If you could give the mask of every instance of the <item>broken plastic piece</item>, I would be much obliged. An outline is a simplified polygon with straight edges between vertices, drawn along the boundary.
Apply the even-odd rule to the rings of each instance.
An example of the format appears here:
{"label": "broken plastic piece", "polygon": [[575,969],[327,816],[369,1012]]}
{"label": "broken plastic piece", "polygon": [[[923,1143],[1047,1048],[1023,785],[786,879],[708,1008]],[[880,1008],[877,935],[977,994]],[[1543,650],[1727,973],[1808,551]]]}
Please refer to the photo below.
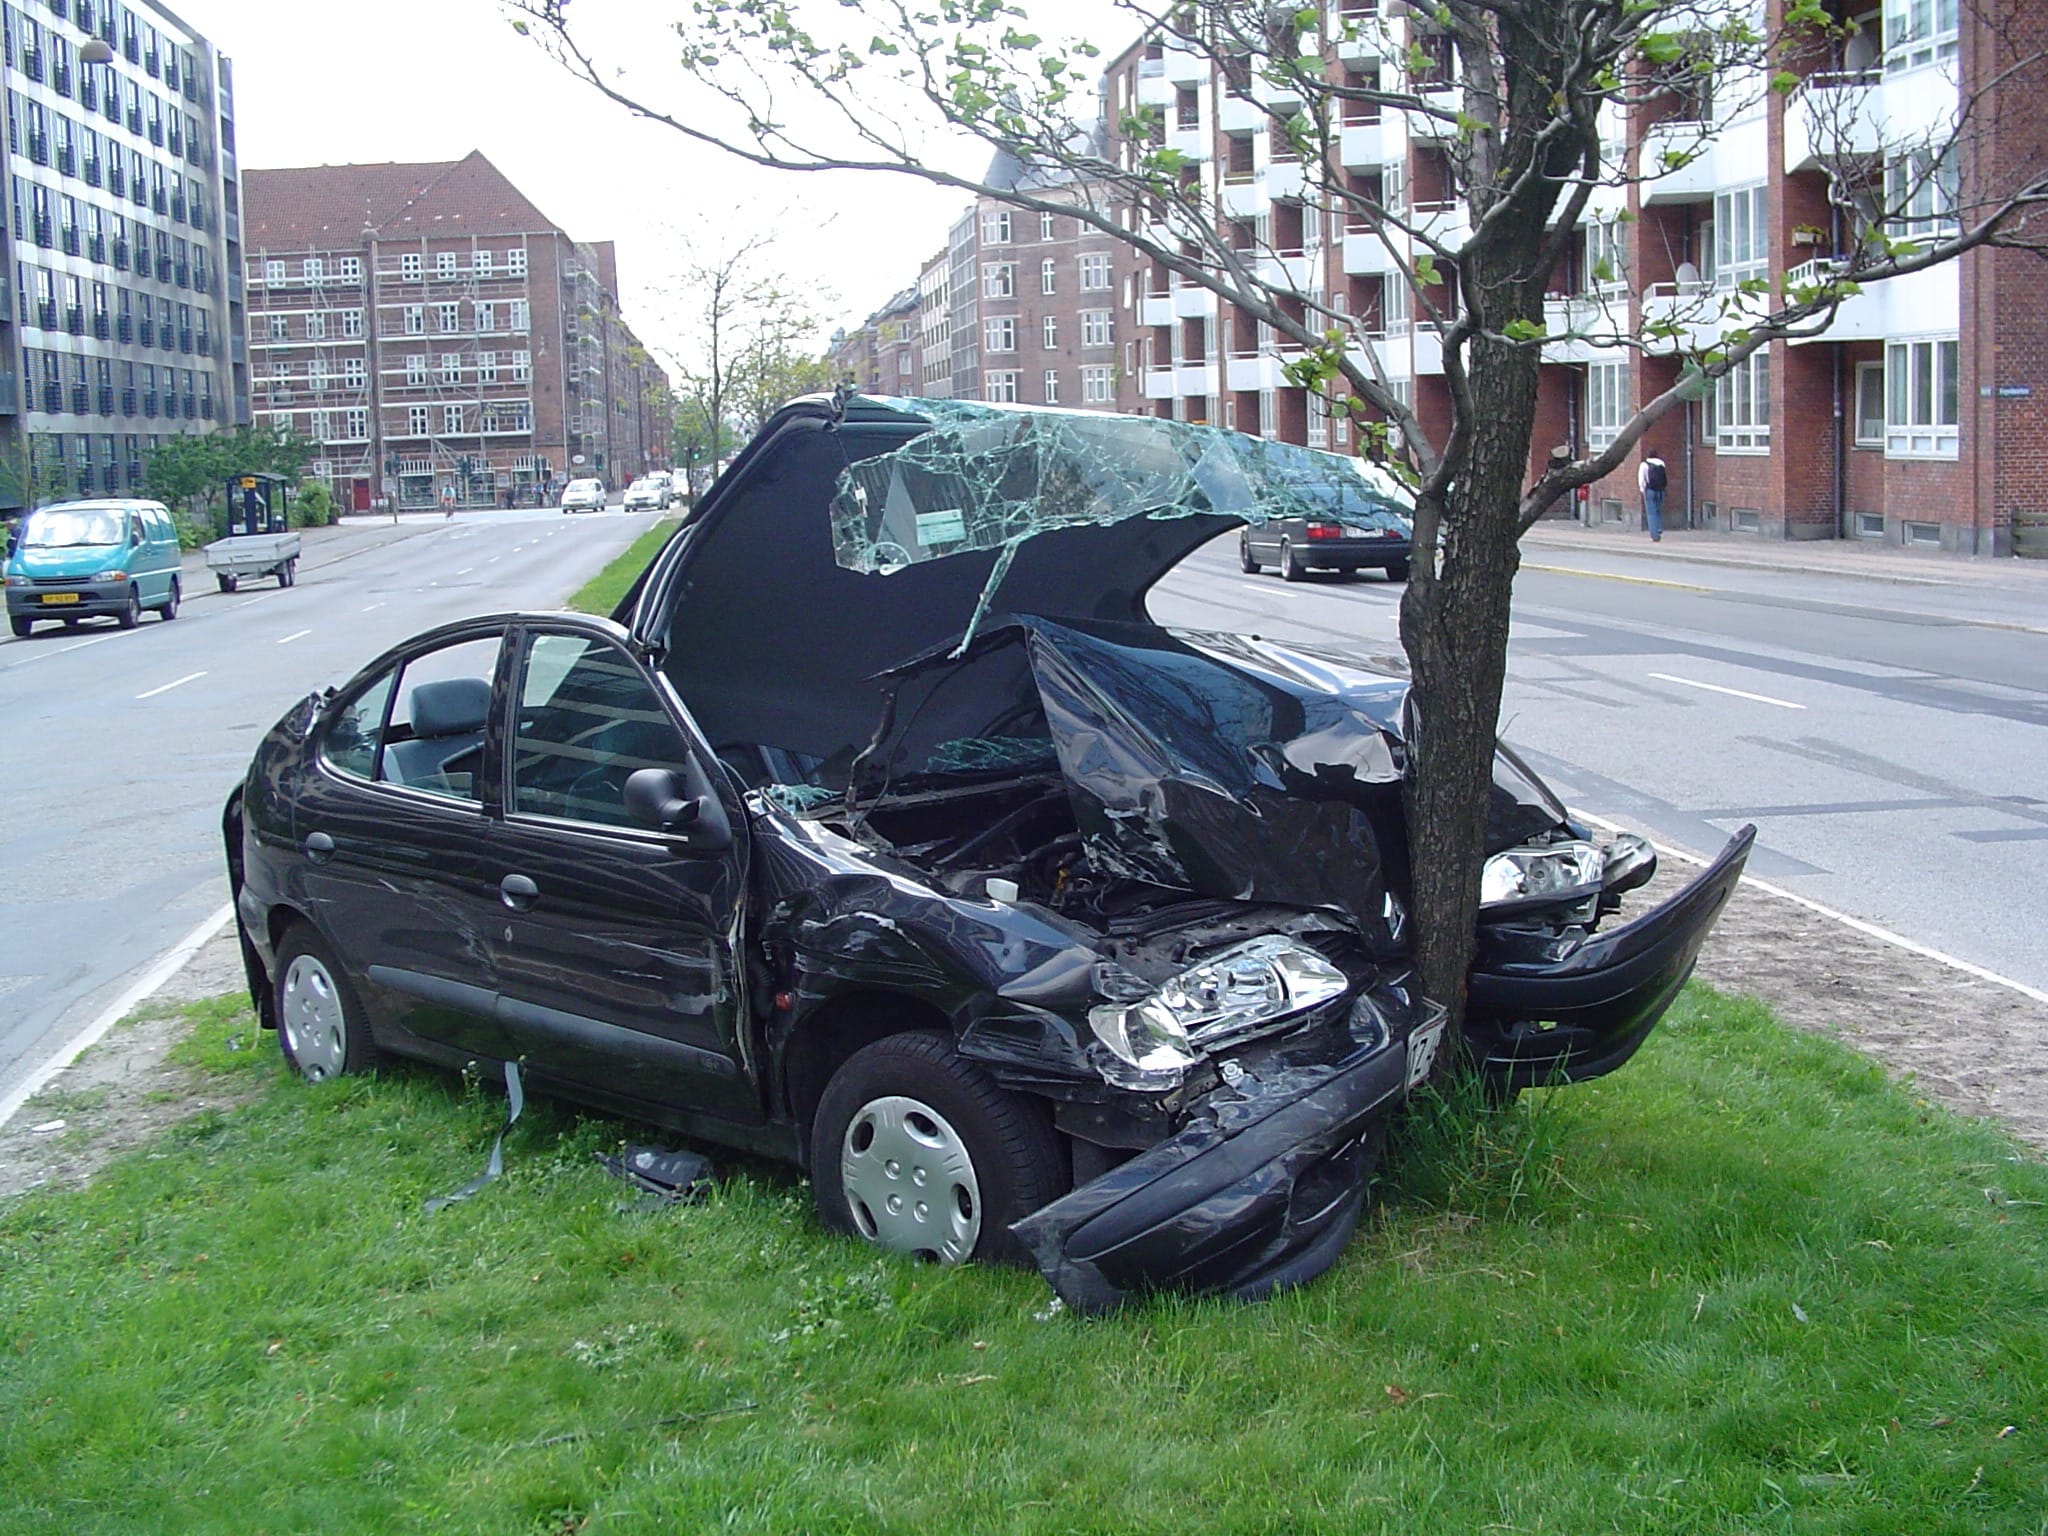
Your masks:
{"label": "broken plastic piece", "polygon": [[468,1199],[499,1178],[504,1170],[502,1153],[505,1137],[520,1118],[524,1102],[523,1086],[518,1065],[515,1061],[505,1061],[504,1068],[509,1110],[507,1118],[494,1140],[485,1169],[480,1174],[458,1189],[442,1196],[431,1198],[424,1203],[425,1213],[432,1214],[451,1204]]}
{"label": "broken plastic piece", "polygon": [[616,1155],[593,1154],[608,1173],[635,1186],[660,1204],[683,1203],[701,1198],[709,1187],[712,1170],[710,1160],[697,1153],[642,1146],[628,1146]]}

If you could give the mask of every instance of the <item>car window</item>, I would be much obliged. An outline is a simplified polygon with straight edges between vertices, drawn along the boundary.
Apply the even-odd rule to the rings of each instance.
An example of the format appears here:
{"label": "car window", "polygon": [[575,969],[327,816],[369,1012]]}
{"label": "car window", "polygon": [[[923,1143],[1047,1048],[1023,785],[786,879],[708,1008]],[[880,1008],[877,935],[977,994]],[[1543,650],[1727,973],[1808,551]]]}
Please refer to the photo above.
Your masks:
{"label": "car window", "polygon": [[513,745],[512,811],[610,826],[630,826],[623,795],[626,778],[640,768],[682,769],[687,759],[686,745],[643,671],[622,651],[610,643],[581,636],[541,634],[531,638],[521,681]]}
{"label": "car window", "polygon": [[332,718],[322,744],[322,753],[326,762],[341,772],[364,779],[373,778],[386,707],[396,675],[395,669],[386,671],[373,680]]}
{"label": "car window", "polygon": [[445,646],[410,659],[398,672],[395,701],[382,739],[375,777],[380,781],[459,800],[482,801],[484,788],[482,769],[485,736],[501,639],[495,635]]}

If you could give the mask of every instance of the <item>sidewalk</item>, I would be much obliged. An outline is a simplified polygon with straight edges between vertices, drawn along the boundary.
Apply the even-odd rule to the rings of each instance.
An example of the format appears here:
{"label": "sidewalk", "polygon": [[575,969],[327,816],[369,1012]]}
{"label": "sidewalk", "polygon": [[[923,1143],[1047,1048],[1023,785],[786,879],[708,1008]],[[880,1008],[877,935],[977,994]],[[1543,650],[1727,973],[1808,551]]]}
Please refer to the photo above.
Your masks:
{"label": "sidewalk", "polygon": [[1706,530],[1668,529],[1656,544],[1638,529],[1546,519],[1523,536],[1523,550],[1572,551],[1738,569],[1854,577],[1868,581],[1999,590],[2039,597],[2048,613],[2048,561],[1930,554],[1902,549],[1874,541],[1844,540],[1784,541]]}

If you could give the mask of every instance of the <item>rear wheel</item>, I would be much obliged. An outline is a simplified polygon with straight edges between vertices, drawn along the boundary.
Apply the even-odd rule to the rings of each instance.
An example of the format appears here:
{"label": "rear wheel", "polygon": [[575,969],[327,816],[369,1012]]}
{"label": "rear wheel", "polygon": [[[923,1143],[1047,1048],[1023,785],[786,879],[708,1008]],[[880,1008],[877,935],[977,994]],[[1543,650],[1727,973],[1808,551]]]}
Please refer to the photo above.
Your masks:
{"label": "rear wheel", "polygon": [[1280,551],[1280,568],[1283,579],[1290,582],[1300,582],[1306,578],[1307,568],[1298,562],[1291,546],[1291,542],[1283,539]]}
{"label": "rear wheel", "polygon": [[343,970],[311,927],[301,924],[290,929],[279,947],[274,1002],[280,1048],[287,1062],[308,1082],[363,1072],[374,1066],[378,1055],[359,1001]]}
{"label": "rear wheel", "polygon": [[179,579],[175,577],[171,581],[165,602],[160,606],[158,611],[161,619],[167,622],[175,619],[178,614],[181,598],[181,588]]}
{"label": "rear wheel", "polygon": [[296,573],[296,558],[285,560],[279,568],[277,574],[280,588],[287,588],[295,585]]}
{"label": "rear wheel", "polygon": [[1261,570],[1261,566],[1253,553],[1248,534],[1244,533],[1240,539],[1240,562],[1242,571],[1247,574],[1258,574]]}
{"label": "rear wheel", "polygon": [[139,623],[142,610],[138,589],[131,585],[128,591],[125,605],[117,614],[118,625],[124,629],[134,629]]}
{"label": "rear wheel", "polygon": [[1410,571],[1410,563],[1406,560],[1390,563],[1385,569],[1386,579],[1391,582],[1400,583],[1408,581]]}
{"label": "rear wheel", "polygon": [[219,589],[222,593],[229,594],[236,592],[239,578],[236,573],[220,573],[217,577]]}
{"label": "rear wheel", "polygon": [[1008,1231],[1009,1224],[1061,1195],[1068,1183],[1062,1148],[1043,1107],[1002,1090],[979,1068],[960,1059],[947,1041],[924,1033],[884,1038],[854,1054],[833,1077],[819,1103],[811,1132],[812,1179],[820,1220],[830,1230],[859,1236],[885,1249],[948,1264],[970,1261],[1024,1262],[1026,1254]]}

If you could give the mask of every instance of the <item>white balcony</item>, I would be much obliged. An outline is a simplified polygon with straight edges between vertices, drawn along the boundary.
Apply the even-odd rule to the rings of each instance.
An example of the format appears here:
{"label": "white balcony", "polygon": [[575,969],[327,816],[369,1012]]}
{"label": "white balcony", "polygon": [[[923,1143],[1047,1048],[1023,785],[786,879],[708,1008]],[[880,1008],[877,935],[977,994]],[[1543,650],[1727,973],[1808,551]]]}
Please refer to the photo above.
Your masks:
{"label": "white balcony", "polygon": [[1227,361],[1225,368],[1227,387],[1233,392],[1258,391],[1285,386],[1281,359],[1274,353],[1256,352],[1232,355]]}
{"label": "white balcony", "polygon": [[1411,368],[1414,375],[1442,375],[1444,371],[1442,338],[1435,326],[1418,324],[1414,327],[1410,338],[1411,350]]}
{"label": "white balcony", "polygon": [[1266,211],[1270,205],[1270,198],[1263,183],[1251,178],[1231,179],[1226,177],[1219,190],[1219,204],[1226,215],[1235,218],[1252,218]]}
{"label": "white balcony", "polygon": [[1169,128],[1166,138],[1167,147],[1190,161],[1204,161],[1210,159],[1213,152],[1213,137],[1198,126],[1189,128],[1177,127]]}
{"label": "white balcony", "polygon": [[[1954,263],[1869,284],[1863,291],[1843,301],[1829,330],[1808,340],[1823,342],[1865,341],[1960,332],[1959,273]],[[1786,282],[1817,280],[1818,273],[1796,269],[1786,275]]]}
{"label": "white balcony", "polygon": [[1301,198],[1304,187],[1304,174],[1299,160],[1275,160],[1265,168],[1264,183],[1268,198],[1274,200],[1295,200]]}
{"label": "white balcony", "polygon": [[1406,138],[1400,117],[1389,114],[1374,122],[1344,124],[1340,129],[1340,161],[1345,168],[1355,170],[1373,170],[1406,153]]}
{"label": "white balcony", "polygon": [[1172,314],[1177,318],[1203,318],[1215,315],[1217,311],[1217,295],[1211,290],[1196,284],[1182,284],[1171,290]]}
{"label": "white balcony", "polygon": [[1841,158],[1876,154],[1882,146],[1880,118],[1883,90],[1881,73],[1873,71],[1814,74],[1799,85],[1788,99],[1784,122],[1785,162],[1788,173],[1822,168]]}
{"label": "white balcony", "polygon": [[[1389,229],[1386,239],[1373,230],[1354,228],[1346,230],[1343,243],[1343,270],[1350,275],[1383,275],[1397,270],[1402,262],[1396,252],[1405,252],[1408,242],[1404,234]],[[1394,248],[1389,250],[1389,240]]]}
{"label": "white balcony", "polygon": [[1171,399],[1175,397],[1175,368],[1169,366],[1147,368],[1143,373],[1142,383],[1145,397],[1150,400]]}
{"label": "white balcony", "polygon": [[[1654,126],[1645,134],[1641,147],[1641,200],[1645,205],[1678,204],[1711,199],[1718,185],[1716,162],[1721,146],[1717,144],[1708,125],[1690,121],[1666,122]],[[1763,176],[1765,161],[1760,157],[1753,162],[1753,180]],[[1683,164],[1667,170],[1667,156],[1690,156]]]}
{"label": "white balcony", "polygon": [[[1177,100],[1177,87],[1165,78],[1162,71],[1149,75],[1141,74],[1137,84],[1136,102],[1141,105],[1171,109]],[[1162,64],[1162,60],[1141,61],[1141,70],[1145,67]]]}
{"label": "white balcony", "polygon": [[1652,284],[1643,291],[1640,304],[1643,327],[1674,325],[1680,328],[1675,336],[1646,338],[1645,349],[1655,353],[1694,352],[1718,346],[1726,333],[1768,313],[1771,307],[1768,296],[1743,294],[1730,287],[1721,287],[1695,280],[1685,282]]}
{"label": "white balcony", "polygon": [[1139,324],[1150,327],[1170,325],[1175,317],[1173,292],[1148,292],[1141,297],[1139,308]]}
{"label": "white balcony", "polygon": [[1260,253],[1255,267],[1259,278],[1265,284],[1299,293],[1306,292],[1310,287],[1312,273],[1318,259],[1303,251],[1286,251],[1274,253]]}
{"label": "white balcony", "polygon": [[1210,74],[1211,62],[1206,53],[1199,50],[1175,46],[1169,43],[1164,50],[1164,76],[1177,86],[1205,84]]}
{"label": "white balcony", "polygon": [[1174,371],[1175,392],[1181,396],[1206,397],[1218,394],[1219,368],[1213,363],[1182,363]]}
{"label": "white balcony", "polygon": [[1218,98],[1217,125],[1220,132],[1239,133],[1250,131],[1263,131],[1269,127],[1271,120],[1264,107],[1249,98],[1237,96],[1226,91]]}
{"label": "white balcony", "polygon": [[1416,203],[1410,211],[1409,218],[1421,234],[1453,249],[1462,246],[1471,234],[1469,211],[1461,200],[1432,203]]}
{"label": "white balcony", "polygon": [[1546,297],[1544,319],[1546,335],[1559,339],[1545,342],[1541,353],[1544,363],[1579,363],[1620,355],[1610,348],[1596,346],[1587,338],[1629,334],[1628,298],[1620,289],[1594,296],[1572,296],[1552,295]]}

